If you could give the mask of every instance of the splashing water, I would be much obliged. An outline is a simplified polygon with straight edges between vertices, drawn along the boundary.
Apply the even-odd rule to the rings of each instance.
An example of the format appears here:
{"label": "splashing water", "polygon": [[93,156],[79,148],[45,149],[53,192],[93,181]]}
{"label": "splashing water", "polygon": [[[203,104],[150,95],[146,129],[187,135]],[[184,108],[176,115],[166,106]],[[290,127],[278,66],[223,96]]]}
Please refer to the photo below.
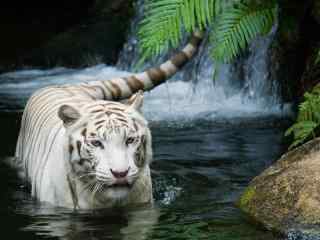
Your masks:
{"label": "splashing water", "polygon": [[[257,39],[250,47],[247,55],[238,60],[233,64],[216,65],[209,56],[211,47],[207,35],[204,40],[197,56],[180,72],[172,79],[166,83],[145,94],[144,113],[149,120],[158,121],[175,121],[201,119],[213,119],[270,116],[287,116],[290,112],[290,105],[282,103],[279,94],[279,88],[277,80],[272,78],[270,73],[272,66],[269,62],[269,51],[275,33],[271,33],[268,37]],[[131,24],[131,33],[120,55],[117,67],[107,66],[102,64],[80,70],[61,68],[56,68],[48,70],[26,70],[7,73],[0,75],[0,94],[2,98],[0,102],[0,109],[22,109],[28,97],[37,89],[49,85],[108,79],[115,77],[127,75],[134,71],[139,60],[137,34],[138,24],[143,14],[143,1],[138,1],[136,5],[137,13]],[[139,70],[164,61],[168,56],[164,55],[143,65]]]}
{"label": "splashing water", "polygon": [[[142,239],[141,232],[152,228],[154,239],[168,239],[168,235],[181,239],[263,239],[267,240],[274,239],[270,233],[257,229],[234,207],[234,203],[241,192],[251,179],[278,158],[283,150],[282,141],[283,127],[269,127],[270,116],[282,117],[290,112],[290,106],[282,103],[278,93],[278,82],[270,75],[269,50],[273,38],[272,33],[269,37],[259,39],[251,45],[248,53],[234,64],[217,66],[209,56],[210,46],[207,36],[202,45],[199,54],[180,72],[173,79],[145,94],[144,113],[147,119],[151,120],[154,148],[153,176],[154,196],[161,209],[161,217],[156,225],[145,215],[152,216],[151,209],[139,209],[132,212],[138,216],[133,219],[134,224],[130,227],[130,214],[121,215],[118,211],[108,213],[103,211],[74,213],[63,209],[50,208],[44,204],[37,204],[23,191],[15,186],[9,171],[5,167],[0,167],[2,179],[1,186],[4,192],[1,196],[3,231],[14,238],[37,239],[57,238],[70,239]],[[136,35],[131,33],[116,67],[102,64],[80,70],[63,68],[55,68],[48,70],[35,69],[11,72],[0,75],[0,112],[4,110],[21,110],[29,97],[35,90],[49,85],[102,80],[129,75],[139,60]],[[10,136],[15,136],[12,131],[18,132],[17,124],[20,114],[10,115],[0,118],[3,133],[10,128]],[[15,139],[5,138],[1,150],[13,152]],[[132,32],[134,33],[143,8],[142,1],[137,1],[138,16],[132,20]],[[261,126],[255,117],[267,116],[268,124]],[[143,68],[165,60],[165,55],[146,64]],[[237,124],[240,117],[245,119],[243,126]],[[189,123],[177,127],[183,120]],[[222,124],[215,123],[219,120],[223,120]],[[232,124],[227,126],[225,119]]]}
{"label": "splashing water", "polygon": [[[207,118],[211,119],[224,118],[254,117],[261,116],[286,116],[291,113],[290,104],[283,104],[279,95],[279,88],[278,81],[271,76],[272,65],[269,61],[270,49],[271,44],[274,38],[276,26],[267,37],[257,39],[250,46],[247,54],[233,64],[215,64],[210,56],[210,50],[212,46],[210,44],[208,34],[205,38],[197,56],[181,71],[171,80],[146,94],[145,112],[148,118],[154,120],[190,120],[200,118]],[[138,36],[137,38],[138,25],[143,16],[143,1],[138,1],[136,5],[136,16],[133,20],[131,26],[131,32],[120,56],[117,66],[130,72],[139,65]],[[141,70],[164,61],[168,56],[166,54],[150,61],[143,66],[138,68]]]}

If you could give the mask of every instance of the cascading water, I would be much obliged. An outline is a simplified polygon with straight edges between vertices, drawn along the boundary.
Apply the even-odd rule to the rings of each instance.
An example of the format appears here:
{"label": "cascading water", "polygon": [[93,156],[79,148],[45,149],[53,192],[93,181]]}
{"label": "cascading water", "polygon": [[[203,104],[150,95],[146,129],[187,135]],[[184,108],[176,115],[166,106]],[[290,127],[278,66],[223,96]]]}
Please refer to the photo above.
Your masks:
{"label": "cascading water", "polygon": [[[56,68],[48,70],[26,70],[11,72],[0,75],[0,130],[3,136],[0,141],[0,188],[3,194],[0,194],[0,220],[2,224],[2,234],[19,239],[86,239],[198,239],[277,240],[268,232],[255,227],[234,204],[250,180],[268,166],[284,152],[283,135],[286,125],[277,118],[287,113],[287,107],[282,105],[278,93],[277,81],[269,73],[271,66],[269,62],[269,48],[274,35],[259,39],[251,45],[247,54],[232,65],[222,65],[217,68],[209,56],[210,45],[207,38],[203,42],[199,54],[180,72],[168,82],[145,94],[144,114],[150,122],[153,144],[154,160],[151,165],[155,203],[155,208],[148,206],[136,206],[125,209],[120,208],[92,211],[76,211],[53,207],[44,203],[35,202],[20,180],[15,178],[15,172],[3,164],[13,155],[18,132],[21,113],[11,113],[12,110],[22,110],[29,96],[36,90],[48,85],[100,80],[129,74],[137,70],[133,67],[139,60],[137,49],[136,28],[143,9],[142,1],[139,0],[137,6],[138,15],[132,20],[132,31],[116,67],[108,66],[102,64],[81,70],[62,68]],[[143,68],[151,66],[164,60],[168,56],[161,56],[160,58],[149,62]],[[261,123],[260,116],[267,121]],[[214,70],[217,76],[213,82]],[[185,119],[187,124],[180,124]],[[33,126],[36,131],[40,126]]]}
{"label": "cascading water", "polygon": [[[211,46],[207,36],[204,41],[197,56],[180,72],[171,80],[146,94],[144,110],[146,117],[150,120],[188,120],[196,118],[216,119],[223,118],[253,117],[271,115],[279,115],[288,113],[288,107],[282,105],[278,93],[279,86],[269,73],[272,66],[269,62],[269,50],[274,34],[272,33],[267,37],[256,40],[250,47],[247,55],[233,64],[216,65],[209,56]],[[132,21],[131,32],[120,56],[116,67],[106,66],[102,64],[82,70],[59,68],[48,70],[27,70],[8,73],[0,75],[0,93],[2,97],[0,108],[22,108],[27,98],[32,92],[41,87],[53,84],[71,83],[103,79],[126,75],[130,72],[138,71],[163,61],[169,56],[163,56],[149,62],[139,69],[134,68],[139,61],[137,34],[138,24],[143,14],[143,1],[139,0],[136,5],[137,15]],[[212,78],[216,70],[216,78]]]}
{"label": "cascading water", "polygon": [[[180,72],[171,80],[146,94],[145,112],[149,118],[156,120],[167,119],[180,119],[206,118],[215,119],[227,117],[229,118],[244,117],[251,117],[271,115],[287,115],[290,111],[290,106],[282,104],[279,94],[279,88],[277,80],[272,78],[270,72],[272,65],[269,61],[270,47],[276,31],[273,31],[269,36],[258,39],[250,45],[249,49],[247,54],[233,64],[225,64],[217,66],[210,56],[210,44],[207,36],[203,43],[198,55]],[[137,15],[131,25],[131,33],[118,61],[118,67],[128,71],[136,70],[135,66],[139,65],[138,41],[137,34],[138,24],[143,15],[143,1],[138,1],[136,6],[137,10]],[[151,65],[159,64],[167,58],[167,56],[161,56],[154,60]],[[139,71],[150,66],[150,62],[139,68]]]}

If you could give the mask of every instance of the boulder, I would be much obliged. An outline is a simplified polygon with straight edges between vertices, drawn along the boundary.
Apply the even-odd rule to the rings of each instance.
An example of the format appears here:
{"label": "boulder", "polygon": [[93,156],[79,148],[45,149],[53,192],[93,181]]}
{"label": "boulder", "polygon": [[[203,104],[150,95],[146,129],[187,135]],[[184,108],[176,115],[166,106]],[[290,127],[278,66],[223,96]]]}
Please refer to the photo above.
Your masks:
{"label": "boulder", "polygon": [[284,155],[274,164],[254,179],[245,190],[237,204],[246,213],[252,217],[256,221],[264,225],[267,229],[286,234],[290,233],[295,230],[308,229],[308,233],[319,234],[320,214],[320,138],[317,138],[291,151]]}

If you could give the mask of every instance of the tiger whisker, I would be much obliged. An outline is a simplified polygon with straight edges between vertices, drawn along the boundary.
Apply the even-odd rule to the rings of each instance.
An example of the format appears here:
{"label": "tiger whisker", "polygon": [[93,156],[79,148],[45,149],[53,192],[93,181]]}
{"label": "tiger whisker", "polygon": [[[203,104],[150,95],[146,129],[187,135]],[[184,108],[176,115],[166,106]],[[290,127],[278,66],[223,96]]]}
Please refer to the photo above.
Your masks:
{"label": "tiger whisker", "polygon": [[137,178],[139,174],[137,174],[139,173],[128,176],[128,180],[131,180]]}
{"label": "tiger whisker", "polygon": [[76,178],[80,179],[84,177],[86,177],[95,175],[97,174],[93,172],[89,172],[91,173],[87,173],[79,176]]}
{"label": "tiger whisker", "polygon": [[112,182],[112,179],[107,177],[98,175],[97,178],[98,181],[108,182]]}
{"label": "tiger whisker", "polygon": [[100,173],[101,174],[106,175],[106,173],[102,171],[96,170],[96,173]]}

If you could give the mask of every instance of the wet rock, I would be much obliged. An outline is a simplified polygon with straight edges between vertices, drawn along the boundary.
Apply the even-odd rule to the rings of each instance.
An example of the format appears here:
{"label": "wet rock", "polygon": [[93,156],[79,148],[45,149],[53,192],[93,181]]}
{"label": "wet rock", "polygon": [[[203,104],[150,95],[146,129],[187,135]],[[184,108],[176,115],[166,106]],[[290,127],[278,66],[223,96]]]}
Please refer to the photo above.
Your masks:
{"label": "wet rock", "polygon": [[282,156],[279,160],[251,182],[239,200],[238,205],[241,209],[267,228],[285,234],[291,233],[296,229],[309,229],[308,233],[315,235],[320,233],[318,225],[320,224],[320,137],[293,150]]}

